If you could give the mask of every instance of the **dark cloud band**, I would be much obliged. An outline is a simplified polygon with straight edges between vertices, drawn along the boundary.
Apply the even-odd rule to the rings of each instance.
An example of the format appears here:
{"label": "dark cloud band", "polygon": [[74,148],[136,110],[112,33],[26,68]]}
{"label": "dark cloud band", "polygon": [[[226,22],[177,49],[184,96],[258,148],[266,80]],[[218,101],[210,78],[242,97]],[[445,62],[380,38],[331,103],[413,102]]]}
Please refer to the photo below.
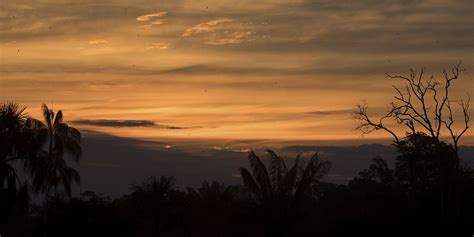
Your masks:
{"label": "dark cloud band", "polygon": [[103,127],[118,127],[116,128],[123,127],[151,127],[174,130],[183,129],[200,128],[199,126],[187,127],[183,127],[166,125],[158,124],[153,121],[149,120],[114,120],[102,119],[92,120],[84,119],[80,119],[78,120],[70,121],[73,123],[79,125],[98,126]]}

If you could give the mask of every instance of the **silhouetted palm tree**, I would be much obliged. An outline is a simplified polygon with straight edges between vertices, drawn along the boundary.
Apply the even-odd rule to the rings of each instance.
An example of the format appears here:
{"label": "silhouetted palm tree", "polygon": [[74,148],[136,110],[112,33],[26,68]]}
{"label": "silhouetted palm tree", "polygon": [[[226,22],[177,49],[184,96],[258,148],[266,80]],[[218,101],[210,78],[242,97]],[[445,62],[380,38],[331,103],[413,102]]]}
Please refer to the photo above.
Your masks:
{"label": "silhouetted palm tree", "polygon": [[[25,111],[26,107],[14,103],[11,102],[5,103],[0,107],[0,200],[6,198],[7,207],[13,207],[13,202],[16,198],[17,182],[21,184],[16,172],[16,170],[13,165],[14,162],[20,159],[18,152],[21,147],[23,136],[23,128],[27,118]],[[5,184],[6,182],[6,188],[4,191]]]}
{"label": "silhouetted palm tree", "polygon": [[136,198],[146,202],[159,202],[165,198],[166,198],[170,190],[175,186],[175,181],[173,177],[167,177],[163,176],[158,179],[154,176],[146,179],[140,184],[133,184],[131,190],[132,188],[132,196],[136,197]]}
{"label": "silhouetted palm tree", "polygon": [[136,184],[132,185],[132,192],[131,196],[132,204],[132,208],[141,213],[137,218],[147,219],[151,221],[149,224],[142,227],[145,232],[148,231],[154,235],[152,236],[159,236],[164,223],[169,216],[170,211],[166,204],[169,200],[175,184],[175,179],[172,177],[167,177],[163,176],[159,178],[153,177],[146,178],[141,184]]}
{"label": "silhouetted palm tree", "polygon": [[41,150],[36,156],[32,158],[28,168],[33,178],[33,187],[35,191],[40,191],[48,195],[52,190],[56,196],[61,186],[67,196],[71,196],[71,183],[80,183],[80,177],[78,172],[67,164],[64,158],[66,154],[75,162],[79,162],[82,153],[81,144],[81,135],[79,131],[63,122],[63,115],[61,110],[56,114],[44,104],[42,106],[44,121],[41,130],[46,131],[47,135],[43,141],[43,145],[46,149]]}
{"label": "silhouetted palm tree", "polygon": [[11,166],[10,162],[17,158],[15,152],[18,146],[18,144],[21,139],[22,128],[26,120],[26,115],[23,111],[27,108],[14,103],[4,103],[0,108],[0,187],[4,187],[5,180],[8,184],[8,186],[13,185],[16,181],[16,174],[15,169]]}
{"label": "silhouetted palm tree", "polygon": [[321,161],[316,152],[310,159],[304,168],[300,155],[297,156],[292,167],[288,169],[283,158],[279,157],[271,150],[267,150],[269,157],[270,170],[266,168],[262,161],[253,151],[249,153],[249,160],[252,172],[244,168],[240,168],[242,178],[245,185],[252,194],[257,202],[265,202],[269,199],[281,199],[295,201],[302,197],[306,193],[310,190],[310,186],[329,172],[330,164],[328,161]]}
{"label": "silhouetted palm tree", "polygon": [[292,167],[288,169],[283,158],[279,157],[272,150],[267,150],[269,158],[269,169],[267,169],[262,161],[253,151],[249,153],[249,160],[252,173],[244,168],[240,168],[241,175],[245,186],[253,196],[253,200],[256,205],[255,214],[259,219],[263,220],[264,230],[268,236],[285,236],[291,232],[295,227],[287,223],[297,223],[299,219],[304,211],[303,207],[307,200],[306,197],[311,197],[312,186],[319,182],[318,180],[327,174],[330,167],[330,163],[326,161],[321,161],[316,152],[304,167],[303,161],[298,154]]}
{"label": "silhouetted palm tree", "polygon": [[18,234],[18,228],[25,224],[25,219],[29,209],[29,186],[26,181],[22,182],[17,174],[17,170],[18,164],[26,164],[30,155],[29,151],[37,148],[35,140],[36,136],[32,129],[37,122],[33,119],[29,118],[25,112],[26,107],[11,102],[0,105],[0,229],[4,229],[6,234]]}
{"label": "silhouetted palm tree", "polygon": [[43,103],[42,107],[44,123],[36,120],[32,120],[28,121],[27,126],[31,128],[29,131],[34,134],[36,139],[27,147],[31,156],[25,164],[25,168],[29,173],[32,179],[32,184],[34,191],[45,193],[45,202],[43,220],[44,224],[47,223],[46,217],[48,212],[48,197],[53,190],[56,202],[60,200],[58,188],[62,187],[67,197],[71,197],[71,183],[80,183],[80,177],[78,172],[67,164],[64,158],[66,154],[70,156],[74,162],[79,162],[82,152],[81,143],[81,135],[79,131],[63,122],[63,115],[61,110],[56,114]]}

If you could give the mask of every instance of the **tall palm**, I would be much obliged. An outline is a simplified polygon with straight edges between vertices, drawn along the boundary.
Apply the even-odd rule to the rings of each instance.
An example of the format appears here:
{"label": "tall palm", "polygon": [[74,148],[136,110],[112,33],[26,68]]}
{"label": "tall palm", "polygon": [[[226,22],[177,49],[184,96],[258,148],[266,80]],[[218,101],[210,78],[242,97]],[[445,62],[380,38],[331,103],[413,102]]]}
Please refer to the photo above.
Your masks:
{"label": "tall palm", "polygon": [[67,154],[74,162],[78,163],[82,154],[81,141],[81,135],[79,131],[63,122],[63,115],[61,109],[56,113],[48,108],[44,103],[42,107],[44,122],[41,129],[48,135],[44,137],[43,144],[43,148],[31,161],[28,168],[33,179],[33,187],[35,191],[40,191],[48,195],[52,190],[56,196],[61,186],[67,196],[71,196],[71,183],[80,183],[80,177],[78,172],[67,164],[64,158]]}

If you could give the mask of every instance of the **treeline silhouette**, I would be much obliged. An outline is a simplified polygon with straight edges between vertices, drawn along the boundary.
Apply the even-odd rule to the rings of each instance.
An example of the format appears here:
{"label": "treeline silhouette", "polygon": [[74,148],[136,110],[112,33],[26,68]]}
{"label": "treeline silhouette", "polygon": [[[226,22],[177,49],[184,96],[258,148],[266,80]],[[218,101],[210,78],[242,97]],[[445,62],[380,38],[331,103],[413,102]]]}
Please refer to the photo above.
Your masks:
{"label": "treeline silhouette", "polygon": [[[448,93],[453,82],[457,80],[461,71],[459,63],[443,73],[444,80],[438,81],[432,76],[425,80],[422,73],[411,70],[409,76],[386,76],[391,79],[400,79],[404,84],[403,88],[394,86],[396,94],[386,114],[375,120],[369,116],[367,104],[359,105],[354,115],[360,122],[358,129],[365,134],[379,130],[389,133],[394,139],[393,145],[399,153],[391,167],[382,157],[374,157],[373,163],[346,184],[334,184],[323,181],[330,169],[330,163],[320,159],[317,153],[310,157],[282,158],[271,150],[267,150],[265,160],[253,152],[248,153],[249,167],[240,168],[242,185],[227,186],[216,182],[205,182],[198,189],[176,187],[174,177],[151,177],[130,187],[130,193],[119,198],[112,199],[99,193],[85,192],[76,197],[71,196],[71,186],[80,181],[79,173],[67,164],[66,157],[78,163],[82,153],[80,132],[64,123],[62,111],[55,112],[43,104],[43,122],[26,115],[24,107],[14,103],[5,103],[0,108],[0,236],[7,236],[311,236],[440,236],[472,236],[474,232],[474,169],[459,158],[458,149],[459,140],[469,128],[469,101],[457,100],[462,116],[456,116]],[[403,135],[397,134],[387,121],[404,128]],[[32,193],[45,195],[41,202],[32,202]],[[462,124],[455,126],[455,118],[461,118]],[[443,132],[447,133],[448,140],[443,140]]]}
{"label": "treeline silhouette", "polygon": [[[178,189],[173,177],[149,177],[141,183],[131,185],[129,194],[116,199],[95,192],[83,192],[77,197],[71,197],[71,184],[80,180],[77,172],[66,164],[65,156],[79,162],[80,152],[80,132],[62,122],[62,112],[55,113],[43,104],[44,123],[24,115],[25,108],[14,103],[7,103],[2,106],[0,112],[1,165],[0,170],[1,236],[293,236],[304,235],[327,236],[344,236],[357,234],[385,236],[390,235],[432,235],[446,234],[471,236],[474,224],[474,171],[459,159],[452,145],[438,141],[423,133],[409,134],[395,145],[399,154],[392,169],[381,157],[374,158],[373,163],[345,185],[332,184],[322,181],[330,169],[330,163],[319,158],[317,153],[307,159],[299,155],[293,159],[284,159],[271,150],[267,150],[265,160],[253,152],[248,155],[249,167],[240,169],[243,184],[227,186],[216,182],[204,182],[200,188]],[[39,203],[31,202],[30,192],[45,194],[44,201]],[[27,178],[22,181],[17,173],[18,168],[24,169]]]}

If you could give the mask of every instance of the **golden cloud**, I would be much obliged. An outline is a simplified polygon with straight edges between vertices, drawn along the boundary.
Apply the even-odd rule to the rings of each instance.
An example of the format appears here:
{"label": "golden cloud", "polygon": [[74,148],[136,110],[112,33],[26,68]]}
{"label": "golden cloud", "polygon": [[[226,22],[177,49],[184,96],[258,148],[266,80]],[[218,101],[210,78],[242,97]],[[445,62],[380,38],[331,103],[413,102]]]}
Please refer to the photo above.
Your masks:
{"label": "golden cloud", "polygon": [[169,44],[167,43],[163,43],[157,42],[159,43],[150,43],[146,44],[145,49],[150,50],[158,49],[162,50],[167,49],[169,48]]}
{"label": "golden cloud", "polygon": [[163,11],[161,12],[155,12],[157,13],[148,14],[140,16],[137,17],[136,20],[139,21],[143,22],[148,21],[153,18],[156,17],[161,17],[166,16],[167,12]]}
{"label": "golden cloud", "polygon": [[164,23],[164,21],[162,20],[156,20],[152,22],[151,25],[160,25]]}
{"label": "golden cloud", "polygon": [[203,23],[201,23],[191,28],[186,29],[182,36],[185,37],[191,36],[191,35],[204,32],[211,32],[215,31],[217,26],[220,25],[221,25],[227,22],[231,22],[233,20],[225,18],[222,18],[213,20]]}
{"label": "golden cloud", "polygon": [[242,42],[249,37],[252,33],[251,31],[241,31],[239,32],[235,32],[225,35],[225,37],[211,41],[205,42],[206,44],[215,45],[233,44]]}
{"label": "golden cloud", "polygon": [[88,41],[88,44],[93,45],[108,44],[109,42],[109,41],[102,39],[94,39],[96,40],[92,40]]}

